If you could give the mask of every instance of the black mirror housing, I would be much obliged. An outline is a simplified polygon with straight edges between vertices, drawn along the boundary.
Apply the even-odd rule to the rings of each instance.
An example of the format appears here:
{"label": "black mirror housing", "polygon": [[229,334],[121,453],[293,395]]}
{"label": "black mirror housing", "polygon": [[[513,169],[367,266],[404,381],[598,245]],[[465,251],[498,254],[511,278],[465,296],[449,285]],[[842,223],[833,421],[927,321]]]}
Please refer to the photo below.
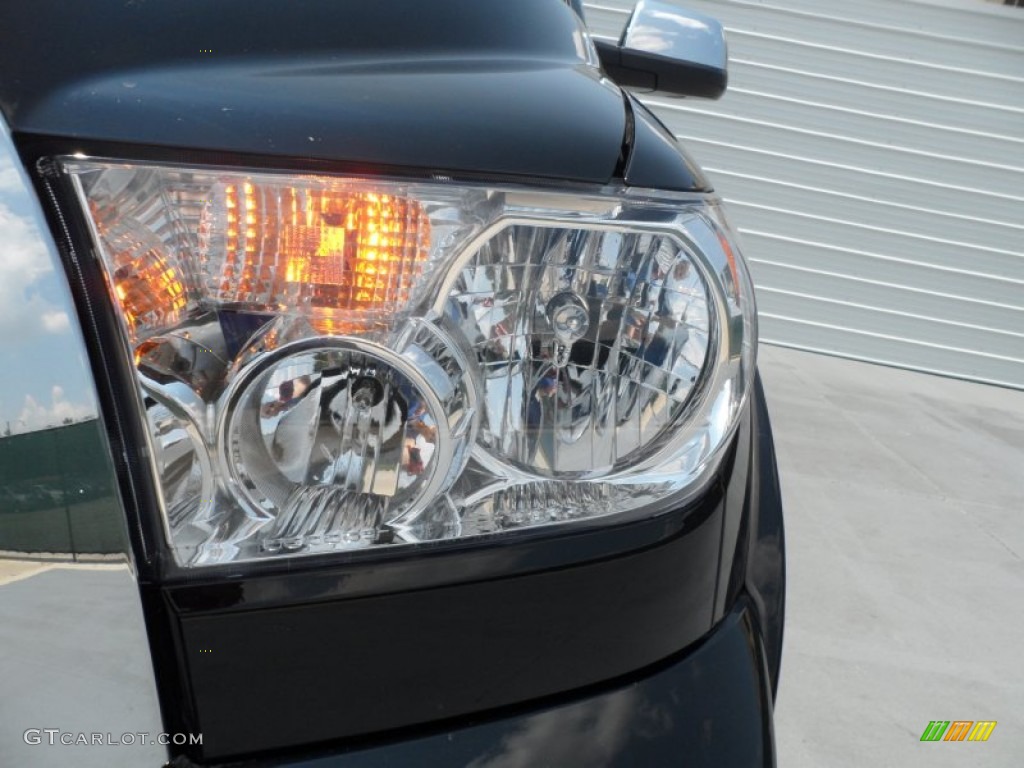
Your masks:
{"label": "black mirror housing", "polygon": [[727,85],[727,47],[722,25],[714,18],[684,9],[660,0],[639,0],[618,44],[596,41],[596,46],[604,72],[620,86],[640,90],[655,91],[675,95],[717,99],[725,92]]}

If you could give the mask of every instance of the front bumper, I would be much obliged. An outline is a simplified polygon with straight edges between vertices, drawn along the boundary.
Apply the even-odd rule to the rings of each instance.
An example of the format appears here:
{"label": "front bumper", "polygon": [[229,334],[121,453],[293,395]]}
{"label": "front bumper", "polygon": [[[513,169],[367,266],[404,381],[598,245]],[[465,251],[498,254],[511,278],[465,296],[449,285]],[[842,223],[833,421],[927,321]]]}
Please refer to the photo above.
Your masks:
{"label": "front bumper", "polygon": [[517,766],[636,768],[683,765],[689,768],[754,767],[775,766],[771,687],[768,680],[766,660],[750,602],[744,596],[706,639],[689,651],[571,699],[551,703],[541,709],[510,713],[503,717],[428,736],[328,756],[262,760],[243,764],[252,768],[420,768],[427,766],[506,768]]}

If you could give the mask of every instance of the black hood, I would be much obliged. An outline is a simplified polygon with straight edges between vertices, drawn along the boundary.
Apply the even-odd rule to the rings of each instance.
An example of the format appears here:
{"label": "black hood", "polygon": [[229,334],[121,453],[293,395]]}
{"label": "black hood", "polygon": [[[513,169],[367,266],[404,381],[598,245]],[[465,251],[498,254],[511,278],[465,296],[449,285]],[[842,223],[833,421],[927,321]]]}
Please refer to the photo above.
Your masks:
{"label": "black hood", "polygon": [[308,159],[382,167],[537,177],[603,183],[613,178],[628,126],[622,94],[586,62],[578,18],[562,0],[168,0],[92,0],[88,3],[36,0],[30,3],[7,4],[0,16],[5,39],[0,49],[0,108],[15,133],[76,139]]}

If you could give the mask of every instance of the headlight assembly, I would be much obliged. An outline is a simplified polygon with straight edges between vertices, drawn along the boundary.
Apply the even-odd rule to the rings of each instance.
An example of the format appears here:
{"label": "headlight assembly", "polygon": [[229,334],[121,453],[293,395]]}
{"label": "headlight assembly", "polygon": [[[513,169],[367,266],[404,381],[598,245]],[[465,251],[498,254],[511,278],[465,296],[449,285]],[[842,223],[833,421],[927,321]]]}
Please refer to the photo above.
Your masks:
{"label": "headlight assembly", "polygon": [[715,468],[753,378],[756,330],[751,283],[713,198],[615,189],[583,193],[325,176],[304,176],[67,159],[64,164],[88,217],[138,385],[137,408],[146,425],[167,535],[179,565],[193,566],[497,535],[544,526],[577,526],[656,513],[694,493]]}

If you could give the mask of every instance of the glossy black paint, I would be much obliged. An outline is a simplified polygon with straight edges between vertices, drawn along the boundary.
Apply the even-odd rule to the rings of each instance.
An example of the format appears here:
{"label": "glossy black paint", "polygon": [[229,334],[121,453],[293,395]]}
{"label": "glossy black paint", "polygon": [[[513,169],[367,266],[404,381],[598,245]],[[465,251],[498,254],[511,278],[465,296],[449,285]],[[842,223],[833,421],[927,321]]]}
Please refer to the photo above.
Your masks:
{"label": "glossy black paint", "polygon": [[259,154],[274,157],[307,157],[379,167],[417,167],[441,172],[462,171],[604,183],[612,178],[624,138],[625,122],[621,92],[581,58],[580,22],[570,8],[556,0],[519,0],[515,3],[443,0],[425,5],[421,0],[272,2],[268,0],[224,0],[220,2],[128,3],[112,0],[70,5],[55,0],[6,7],[4,45],[0,49],[0,72],[19,74],[0,79],[0,105],[14,132]]}
{"label": "glossy black paint", "polygon": [[758,446],[759,466],[751,475],[752,496],[759,499],[759,514],[748,517],[749,535],[746,566],[744,572],[742,588],[750,597],[763,639],[773,695],[777,692],[781,667],[786,597],[786,554],[782,499],[776,457],[767,406],[760,379],[754,382],[758,392],[755,421],[756,425],[755,440]]}
{"label": "glossy black paint", "polygon": [[785,546],[782,503],[773,437],[762,383],[759,376],[755,379],[749,420],[740,423],[740,441],[750,441],[751,451],[738,455],[726,486],[719,581],[715,610],[715,621],[720,620],[743,594],[747,595],[753,618],[764,643],[768,673],[773,695],[777,691],[781,663],[786,589]]}
{"label": "glossy black paint", "polygon": [[683,191],[700,190],[711,191],[711,185],[700,167],[666,126],[650,110],[631,95],[626,95],[631,116],[632,136],[623,176],[625,183],[630,186]]}
{"label": "glossy black paint", "polygon": [[[421,175],[483,175],[603,183],[614,180],[624,144],[630,144],[622,92],[580,58],[579,20],[569,7],[557,0],[519,0],[515,3],[437,0],[426,10],[421,0],[298,0],[285,5],[268,0],[224,0],[220,2],[132,3],[110,0],[68,5],[55,0],[43,0],[4,8],[5,44],[0,51],[0,91],[0,109],[16,134],[123,143],[189,151],[194,149],[288,160],[322,161],[371,173],[417,169]],[[706,190],[707,182],[692,163],[681,163],[664,154],[672,173],[669,189]]]}
{"label": "glossy black paint", "polygon": [[691,768],[767,768],[775,765],[771,699],[761,671],[763,659],[755,621],[746,601],[740,601],[709,637],[692,650],[631,675],[529,711],[503,713],[503,717],[391,743],[381,747],[294,758],[269,758],[244,763],[250,768],[422,768],[429,765],[450,768],[501,768],[505,766],[550,766],[554,768],[651,768],[676,765]]}

